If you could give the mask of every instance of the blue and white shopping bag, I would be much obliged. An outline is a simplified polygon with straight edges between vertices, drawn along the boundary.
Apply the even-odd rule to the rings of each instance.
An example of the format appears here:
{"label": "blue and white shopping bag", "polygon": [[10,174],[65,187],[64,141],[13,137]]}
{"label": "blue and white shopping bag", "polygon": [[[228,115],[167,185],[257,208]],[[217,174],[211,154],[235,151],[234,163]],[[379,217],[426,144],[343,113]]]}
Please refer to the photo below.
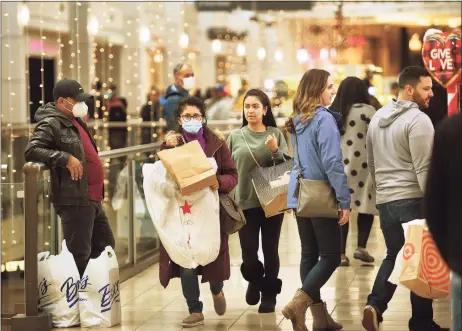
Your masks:
{"label": "blue and white shopping bag", "polygon": [[65,240],[63,240],[61,254],[54,256],[47,252],[38,253],[38,284],[39,310],[52,315],[53,326],[58,328],[71,327],[79,324],[79,302],[78,289],[81,282],[78,270],[73,256],[67,248]]}
{"label": "blue and white shopping bag", "polygon": [[80,319],[82,327],[110,327],[121,323],[121,309],[119,279],[119,267],[114,250],[108,245],[98,258],[90,260],[83,275],[82,280],[86,279],[85,286],[81,285],[79,291],[79,298]]}

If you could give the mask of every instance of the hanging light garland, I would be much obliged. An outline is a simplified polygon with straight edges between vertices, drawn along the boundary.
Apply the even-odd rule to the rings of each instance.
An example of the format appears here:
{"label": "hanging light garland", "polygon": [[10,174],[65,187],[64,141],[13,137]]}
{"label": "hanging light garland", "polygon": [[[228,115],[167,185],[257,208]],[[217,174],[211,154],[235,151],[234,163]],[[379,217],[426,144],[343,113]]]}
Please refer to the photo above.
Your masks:
{"label": "hanging light garland", "polygon": [[[63,79],[63,64],[62,53],[62,49],[64,46],[63,42],[62,44],[61,33],[61,29],[57,23],[56,27],[58,35],[57,41],[58,59],[58,72],[57,79],[59,80]],[[59,9],[60,4],[58,2],[56,5],[58,14],[57,19],[58,22],[61,22],[61,17],[62,13]]]}
{"label": "hanging light garland", "polygon": [[[9,129],[9,134],[10,138],[8,156],[7,154],[8,162],[8,180],[12,183],[14,182],[13,176],[14,172],[13,146],[14,136],[12,120],[14,109],[13,103],[12,99],[15,94],[12,87],[12,65],[14,65],[11,48],[11,19],[9,13],[5,13],[4,15],[6,22],[7,27],[6,32],[8,36],[5,46],[8,50],[7,52],[9,61],[8,72],[8,110],[9,118],[7,126]],[[11,184],[9,188],[10,188],[10,201],[11,219],[15,214],[15,185]],[[11,245],[16,245],[17,243],[15,236],[15,224],[16,222],[12,218],[11,224],[11,237],[3,235],[3,226],[2,229],[2,238],[11,238]],[[1,245],[6,245],[10,243],[4,240],[3,240]],[[2,249],[2,255],[5,255],[5,251],[6,250]],[[3,111],[2,116],[3,118]],[[8,246],[4,247],[7,248]]]}

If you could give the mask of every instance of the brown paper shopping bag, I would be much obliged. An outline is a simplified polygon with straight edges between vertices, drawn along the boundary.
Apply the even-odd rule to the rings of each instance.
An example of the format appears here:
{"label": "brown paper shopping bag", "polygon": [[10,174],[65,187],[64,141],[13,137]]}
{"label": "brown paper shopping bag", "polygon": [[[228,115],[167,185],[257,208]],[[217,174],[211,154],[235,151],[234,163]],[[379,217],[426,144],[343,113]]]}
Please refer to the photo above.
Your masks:
{"label": "brown paper shopping bag", "polygon": [[178,185],[182,194],[187,195],[211,186],[217,183],[216,172],[211,165],[198,141],[192,141],[176,148],[168,149],[156,153],[169,174]]}
{"label": "brown paper shopping bag", "polygon": [[402,267],[400,277],[400,283],[416,294],[424,298],[437,299],[445,298],[449,296],[450,274],[450,270],[440,255],[438,250],[429,232],[425,226],[417,225],[410,225],[408,228],[405,245],[403,248]]}

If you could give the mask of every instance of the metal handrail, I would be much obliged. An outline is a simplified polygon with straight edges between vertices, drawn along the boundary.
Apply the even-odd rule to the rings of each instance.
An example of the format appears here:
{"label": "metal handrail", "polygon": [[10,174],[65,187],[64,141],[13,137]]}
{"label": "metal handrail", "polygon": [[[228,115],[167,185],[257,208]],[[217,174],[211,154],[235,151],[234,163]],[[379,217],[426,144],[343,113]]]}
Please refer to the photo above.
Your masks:
{"label": "metal handrail", "polygon": [[[165,121],[142,121],[142,119],[132,119],[125,122],[112,122],[101,120],[91,120],[86,123],[87,127],[92,128],[96,127],[109,128],[124,128],[128,127],[145,128],[159,128],[167,126]],[[242,119],[231,118],[227,120],[208,120],[207,123],[210,127],[216,126],[233,125],[240,126],[242,123]],[[36,125],[36,123],[31,124],[25,123],[12,123],[12,130],[29,129],[33,129]],[[283,126],[285,121],[288,119],[280,117],[275,119],[278,126]],[[4,127],[2,124],[2,129]]]}
{"label": "metal handrail", "polygon": [[162,142],[155,142],[157,143],[152,143],[148,144],[133,146],[117,149],[107,151],[99,152],[99,156],[101,160],[115,158],[123,156],[127,156],[133,154],[151,152],[159,148],[162,144]]}

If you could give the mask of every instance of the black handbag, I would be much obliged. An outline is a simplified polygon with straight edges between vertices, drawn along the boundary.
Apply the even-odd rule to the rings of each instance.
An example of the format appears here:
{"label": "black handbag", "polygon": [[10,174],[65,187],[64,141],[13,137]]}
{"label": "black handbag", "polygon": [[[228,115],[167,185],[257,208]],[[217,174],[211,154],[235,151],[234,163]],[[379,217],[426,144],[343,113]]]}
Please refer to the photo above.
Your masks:
{"label": "black handbag", "polygon": [[219,193],[220,211],[220,219],[221,231],[229,235],[234,233],[238,231],[246,224],[246,220],[244,214],[237,204],[233,198],[231,198],[231,194],[227,194]]}

